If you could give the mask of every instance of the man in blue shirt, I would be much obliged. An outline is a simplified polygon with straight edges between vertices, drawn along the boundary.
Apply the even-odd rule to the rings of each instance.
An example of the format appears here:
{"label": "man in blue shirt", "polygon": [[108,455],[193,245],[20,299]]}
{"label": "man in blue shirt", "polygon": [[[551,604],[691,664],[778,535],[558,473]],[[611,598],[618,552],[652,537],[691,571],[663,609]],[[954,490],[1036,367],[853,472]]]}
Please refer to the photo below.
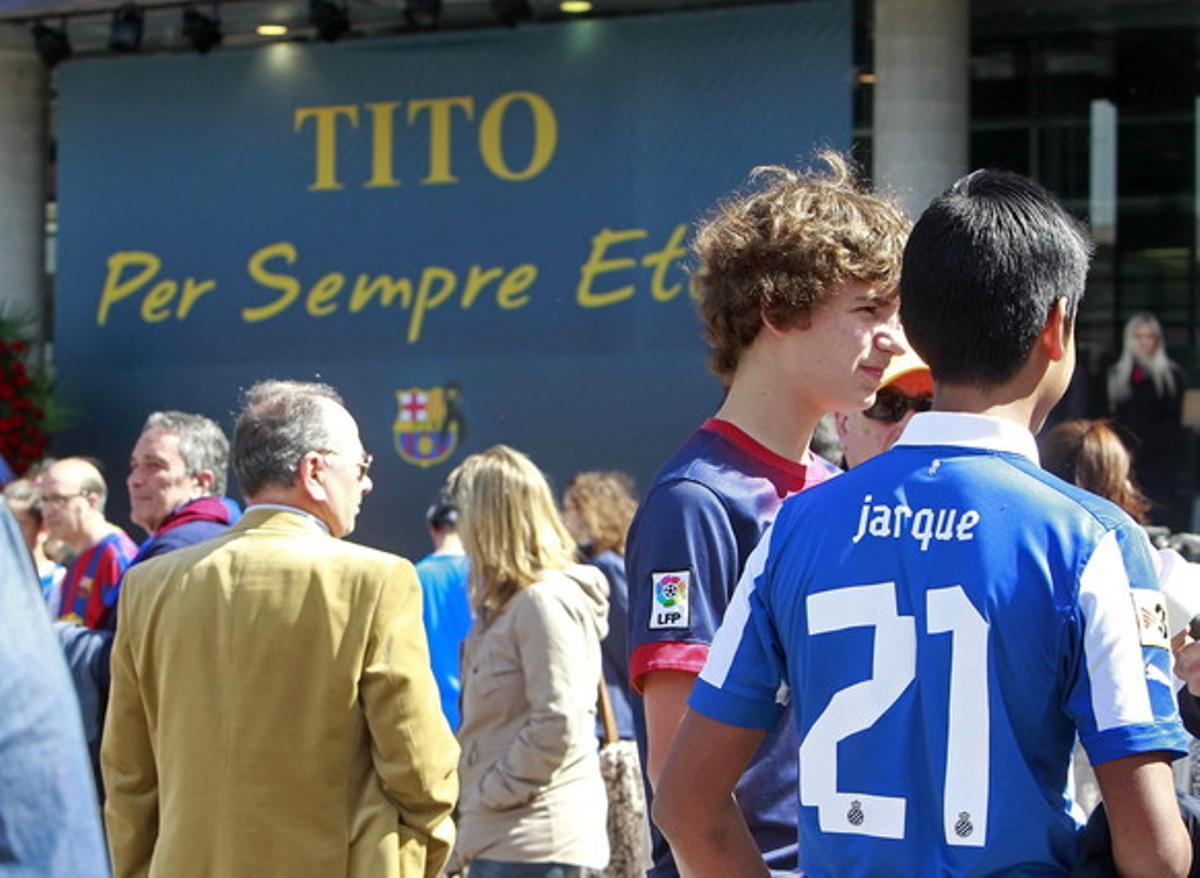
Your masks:
{"label": "man in blue shirt", "polygon": [[461,720],[459,703],[461,690],[460,655],[462,643],[472,623],[468,594],[468,560],[457,532],[458,508],[444,489],[436,497],[426,513],[426,523],[435,550],[415,565],[421,587],[423,602],[423,617],[433,673],[439,692],[443,712],[452,730],[457,732]]}
{"label": "man in blue shirt", "polygon": [[1095,767],[1111,824],[1115,865],[1121,874],[1184,875],[1191,847],[1175,803],[1169,762],[1187,748],[1172,696],[1165,610],[1145,533],[1117,507],[1041,471],[1033,436],[1068,384],[1074,364],[1073,322],[1084,288],[1091,245],[1085,233],[1044,188],[1004,172],[977,172],[959,181],[921,216],[904,253],[901,314],[910,343],[929,365],[935,381],[934,412],[916,415],[894,448],[828,484],[789,501],[750,559],[694,692],[662,778],[655,815],[691,876],[766,874],[729,795],[764,734],[791,711],[799,731],[800,866],[811,876],[1067,874],[1077,856],[1077,831],[1066,786],[1071,750],[1077,732]]}
{"label": "man in blue shirt", "polygon": [[[627,542],[631,684],[643,697],[644,710],[633,713],[643,768],[653,786],[686,706],[686,700],[749,555],[786,496],[824,482],[837,471],[808,449],[815,426],[826,412],[869,406],[893,356],[906,352],[896,316],[900,256],[909,225],[893,202],[866,191],[840,156],[828,152],[821,157],[828,169],[803,174],[777,167],[755,173],[755,187],[722,205],[698,230],[693,245],[698,264],[692,283],[711,349],[710,365],[727,389],[723,404],[659,470],[632,524]],[[767,738],[737,788],[737,800],[757,846],[773,871],[786,874],[796,870],[796,735],[791,723],[784,723]],[[652,877],[663,878],[680,874],[666,843],[655,835]]]}

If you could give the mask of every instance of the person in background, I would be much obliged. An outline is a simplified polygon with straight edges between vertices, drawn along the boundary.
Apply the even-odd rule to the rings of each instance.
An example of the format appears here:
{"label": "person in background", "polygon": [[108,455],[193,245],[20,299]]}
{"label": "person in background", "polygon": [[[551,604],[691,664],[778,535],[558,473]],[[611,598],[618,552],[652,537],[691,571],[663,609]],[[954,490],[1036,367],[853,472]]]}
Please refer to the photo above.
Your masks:
{"label": "person in background", "polygon": [[53,636],[21,533],[8,510],[0,503],[0,706],[0,854],[0,874],[36,878],[107,878],[109,873],[95,790],[90,782],[86,747],[62,657]]}
{"label": "person in background", "polygon": [[241,515],[237,503],[225,497],[230,444],[223,431],[214,421],[202,415],[177,411],[158,411],[149,415],[131,453],[126,483],[131,503],[130,519],[147,532],[148,538],[141,546],[133,564],[182,547],[192,545],[223,533]]}
{"label": "person in background", "polygon": [[1134,482],[1130,454],[1118,435],[1106,421],[1080,419],[1063,422],[1038,438],[1042,468],[1065,480],[1113,502],[1139,523],[1145,523],[1149,503]]}
{"label": "person in background", "polygon": [[[226,488],[229,442],[217,423],[201,415],[168,410],[149,415],[132,451],[126,483],[131,501],[131,519],[149,533],[126,569],[155,556],[202,541],[225,531],[240,513],[236,503],[223,497]],[[109,624],[103,629],[94,629],[63,619],[55,625],[79,699],[85,731],[100,783],[98,757],[110,682],[110,655],[121,581],[104,592],[103,601]]]}
{"label": "person in background", "polygon": [[607,602],[605,577],[595,567],[576,563],[576,546],[560,517],[545,477],[525,455],[501,444],[467,458],[450,476],[449,487],[461,511],[460,531],[470,563],[471,599],[476,621],[464,644],[460,774],[459,833],[451,868],[467,867],[469,878],[597,878],[610,857],[605,826],[607,795],[600,770],[595,733],[595,715],[601,676],[600,642],[606,633]]}
{"label": "person in background", "polygon": [[628,590],[624,562],[626,533],[638,505],[633,495],[633,480],[626,472],[579,472],[566,487],[563,499],[563,520],[586,561],[603,573],[608,583],[608,633],[601,644],[603,674],[620,738],[634,740],[632,696],[629,685],[627,636],[628,616]]}
{"label": "person in background", "polygon": [[288,876],[292,878],[437,878],[452,845],[458,747],[439,709],[420,617],[420,590],[412,565],[402,558],[345,541],[373,484],[356,422],[334,389],[322,384],[266,380],[248,388],[232,442],[234,469],[249,507],[236,525],[211,540],[162,555],[131,568],[122,589],[112,661],[112,688],[102,747],[108,839],[116,878],[140,876]]}
{"label": "person in background", "polygon": [[61,583],[67,568],[47,557],[45,550],[48,534],[43,518],[41,495],[33,481],[22,478],[10,482],[3,487],[4,498],[18,525],[32,558],[48,613],[52,619],[61,603]]}
{"label": "person in background", "polygon": [[434,550],[415,565],[423,596],[423,618],[433,672],[438,688],[443,712],[452,730],[457,732],[461,720],[459,705],[461,686],[460,656],[462,644],[472,623],[468,594],[468,561],[457,531],[459,511],[446,489],[441,489],[426,512],[426,524]]}
{"label": "person in background", "polygon": [[879,389],[872,404],[864,409],[832,413],[844,456],[844,468],[851,468],[891,448],[915,413],[930,410],[932,403],[933,385],[929,369],[915,352],[910,351],[901,356],[894,357],[886,369]]}
{"label": "person in background", "polygon": [[[837,474],[837,468],[810,452],[810,440],[820,418],[829,412],[870,405],[888,364],[905,349],[897,314],[900,259],[910,225],[894,201],[868,192],[844,158],[828,151],[817,157],[825,167],[804,172],[768,167],[753,173],[754,186],[722,203],[697,229],[692,248],[698,263],[691,280],[710,349],[710,365],[727,391],[719,410],[693,433],[656,474],[629,530],[626,559],[630,599],[630,676],[633,689],[642,696],[644,720],[634,717],[649,801],[687,702],[748,557],[787,496],[818,486]],[[795,724],[786,720],[770,734],[740,782],[735,797],[755,842],[773,871],[792,874],[797,867]],[[664,838],[654,832],[652,878],[668,878],[680,874]]]}
{"label": "person in background", "polygon": [[1108,375],[1109,403],[1114,425],[1132,456],[1141,487],[1150,501],[1149,519],[1152,523],[1167,526],[1174,532],[1190,528],[1190,510],[1180,490],[1181,464],[1186,448],[1186,437],[1181,423],[1184,382],[1182,369],[1167,357],[1162,330],[1156,316],[1141,312],[1130,318],[1125,327],[1122,354]]}
{"label": "person in background", "polygon": [[104,478],[94,463],[78,456],[54,461],[39,478],[38,486],[42,496],[43,515],[49,538],[60,539],[77,556],[68,566],[62,584],[62,601],[55,617],[92,629],[109,628],[114,620],[111,599],[117,592],[122,576],[137,552],[137,547],[123,530],[105,519],[105,507],[108,491]]}

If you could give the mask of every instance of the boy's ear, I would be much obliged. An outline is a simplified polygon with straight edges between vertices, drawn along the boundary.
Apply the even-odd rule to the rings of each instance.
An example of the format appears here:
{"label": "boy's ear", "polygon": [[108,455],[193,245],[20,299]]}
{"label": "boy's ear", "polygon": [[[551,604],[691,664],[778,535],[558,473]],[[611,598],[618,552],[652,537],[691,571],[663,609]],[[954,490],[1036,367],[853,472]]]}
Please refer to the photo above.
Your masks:
{"label": "boy's ear", "polygon": [[1053,362],[1057,362],[1067,355],[1071,333],[1073,329],[1073,321],[1068,315],[1068,303],[1066,297],[1061,297],[1055,301],[1048,315],[1046,323],[1039,336],[1039,344],[1048,359]]}

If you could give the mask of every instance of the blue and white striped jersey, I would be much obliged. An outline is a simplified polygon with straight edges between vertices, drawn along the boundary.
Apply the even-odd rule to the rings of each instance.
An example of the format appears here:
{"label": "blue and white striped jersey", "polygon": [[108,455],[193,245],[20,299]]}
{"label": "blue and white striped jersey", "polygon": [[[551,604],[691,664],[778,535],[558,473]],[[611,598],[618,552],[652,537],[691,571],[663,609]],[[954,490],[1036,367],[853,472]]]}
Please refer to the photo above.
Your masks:
{"label": "blue and white striped jersey", "polygon": [[895,449],[830,482],[789,500],[749,561],[690,701],[693,710],[742,728],[773,728],[790,705],[799,731],[800,864],[811,876],[1042,874],[1064,874],[1075,857],[1077,828],[1066,786],[1076,732],[1094,764],[1144,751],[1186,751],[1172,691],[1165,613],[1148,541],[1139,527],[1115,506],[1041,471],[1032,437],[1016,423],[975,415],[933,413],[916,415]]}

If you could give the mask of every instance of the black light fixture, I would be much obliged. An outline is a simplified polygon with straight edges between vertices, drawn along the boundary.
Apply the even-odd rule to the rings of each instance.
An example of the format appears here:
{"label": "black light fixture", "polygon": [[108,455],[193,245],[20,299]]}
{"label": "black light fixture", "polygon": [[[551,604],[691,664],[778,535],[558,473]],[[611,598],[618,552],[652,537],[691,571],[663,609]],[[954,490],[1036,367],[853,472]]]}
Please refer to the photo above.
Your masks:
{"label": "black light fixture", "polygon": [[440,17],[441,5],[441,0],[406,0],[406,7],[404,13],[405,18],[409,26],[415,29],[426,30],[436,28]]}
{"label": "black light fixture", "polygon": [[515,27],[518,23],[530,20],[533,16],[533,11],[530,0],[491,0],[491,8],[501,23],[507,27]]}
{"label": "black light fixture", "polygon": [[183,14],[182,32],[195,51],[201,54],[205,54],[213,48],[222,42],[223,36],[219,14],[214,4],[213,15],[207,15],[191,7],[185,7]]}
{"label": "black light fixture", "polygon": [[141,45],[143,35],[144,11],[134,3],[127,3],[117,8],[113,13],[110,33],[109,48],[115,52],[130,53],[138,51]]}
{"label": "black light fixture", "polygon": [[64,19],[60,28],[51,27],[39,21],[32,26],[31,31],[36,51],[44,64],[48,67],[53,67],[71,56],[72,50],[66,29],[66,23]]}
{"label": "black light fixture", "polygon": [[309,22],[316,30],[319,38],[327,42],[334,42],[350,30],[350,26],[348,11],[344,5],[340,5],[329,0],[310,0],[309,9]]}

